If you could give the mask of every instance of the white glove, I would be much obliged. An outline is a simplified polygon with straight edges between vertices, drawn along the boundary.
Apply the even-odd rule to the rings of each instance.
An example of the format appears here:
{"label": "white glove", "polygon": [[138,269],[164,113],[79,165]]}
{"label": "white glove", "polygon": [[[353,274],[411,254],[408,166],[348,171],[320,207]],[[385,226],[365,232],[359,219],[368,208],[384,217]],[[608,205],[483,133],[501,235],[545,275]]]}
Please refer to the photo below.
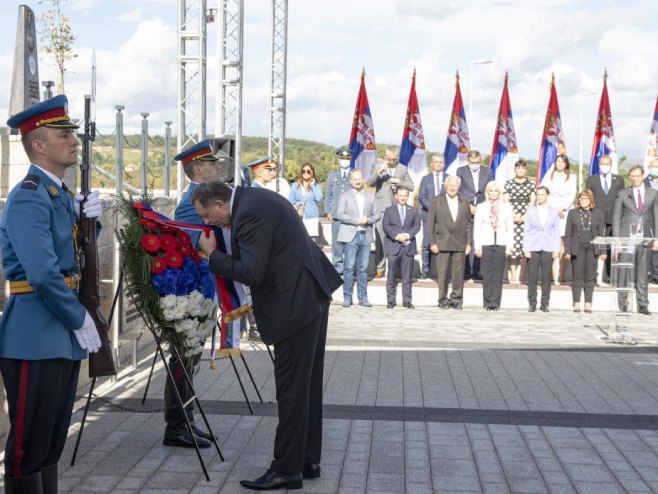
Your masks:
{"label": "white glove", "polygon": [[101,345],[101,342],[94,322],[89,313],[85,310],[85,318],[82,327],[73,331],[79,344],[83,349],[93,353],[97,352]]}
{"label": "white glove", "polygon": [[[83,212],[87,218],[98,218],[102,213],[102,206],[101,201],[99,197],[99,191],[97,190],[92,192],[87,196],[87,200],[84,205]],[[76,216],[80,217],[80,204],[84,199],[84,195],[77,193],[74,199]]]}

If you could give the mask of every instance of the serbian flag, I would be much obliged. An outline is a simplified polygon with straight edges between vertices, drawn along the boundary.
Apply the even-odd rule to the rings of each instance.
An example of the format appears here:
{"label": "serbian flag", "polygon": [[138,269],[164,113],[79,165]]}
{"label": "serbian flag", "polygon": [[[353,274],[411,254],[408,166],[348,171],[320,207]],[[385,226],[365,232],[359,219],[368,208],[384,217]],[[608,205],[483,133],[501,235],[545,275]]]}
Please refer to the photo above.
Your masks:
{"label": "serbian flag", "polygon": [[558,99],[555,84],[555,78],[553,74],[550,89],[550,96],[548,105],[543,133],[537,170],[536,184],[539,185],[545,175],[553,165],[558,154],[562,154],[566,153],[566,148],[564,135],[561,122]]}
{"label": "serbian flag", "polygon": [[456,89],[446,142],[444,153],[445,157],[445,170],[448,174],[455,175],[457,168],[467,163],[467,155],[470,150],[470,141],[465,113],[459,83],[459,74],[457,71],[456,78]]}
{"label": "serbian flag", "polygon": [[412,80],[400,151],[400,163],[407,166],[409,174],[417,189],[421,179],[427,173],[427,165],[425,143],[415,85],[416,70],[414,70]]}
{"label": "serbian flag", "polygon": [[604,80],[602,93],[599,108],[590,163],[589,176],[599,173],[599,168],[598,164],[600,156],[609,155],[612,161],[612,173],[618,173],[618,160],[616,150],[612,120],[607,88],[607,70],[604,74]]}
{"label": "serbian flag", "polygon": [[658,97],[656,103],[653,115],[653,119],[651,127],[649,134],[649,141],[644,161],[644,166],[645,174],[648,174],[649,166],[650,162],[658,158]]}
{"label": "serbian flag", "polygon": [[502,188],[506,181],[514,177],[514,166],[518,158],[518,151],[516,138],[514,129],[512,112],[510,100],[508,92],[508,75],[506,71],[502,96],[501,100],[491,156],[492,156],[490,167],[493,173],[495,180]]}
{"label": "serbian flag", "polygon": [[369,175],[372,167],[376,162],[377,158],[374,129],[365,86],[365,70],[362,70],[361,82],[356,104],[349,144],[349,148],[351,155],[351,169],[361,169],[365,180]]}

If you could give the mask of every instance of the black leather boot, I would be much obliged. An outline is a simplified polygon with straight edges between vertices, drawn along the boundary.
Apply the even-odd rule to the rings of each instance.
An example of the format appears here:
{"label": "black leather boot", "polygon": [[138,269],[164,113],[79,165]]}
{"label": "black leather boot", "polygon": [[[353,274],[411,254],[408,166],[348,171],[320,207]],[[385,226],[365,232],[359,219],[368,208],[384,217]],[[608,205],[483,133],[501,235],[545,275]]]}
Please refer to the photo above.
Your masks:
{"label": "black leather boot", "polygon": [[42,482],[43,490],[43,494],[58,494],[58,464],[51,465],[43,466],[41,470]]}
{"label": "black leather boot", "polygon": [[42,484],[42,479],[41,472],[19,477],[12,477],[4,476],[4,486],[6,494],[43,494],[44,492]]}

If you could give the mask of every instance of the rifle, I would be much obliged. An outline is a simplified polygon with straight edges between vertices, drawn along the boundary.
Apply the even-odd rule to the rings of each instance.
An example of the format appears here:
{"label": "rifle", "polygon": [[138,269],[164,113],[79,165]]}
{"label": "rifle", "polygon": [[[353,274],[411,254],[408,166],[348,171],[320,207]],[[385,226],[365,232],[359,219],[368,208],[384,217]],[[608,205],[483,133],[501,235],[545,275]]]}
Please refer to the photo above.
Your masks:
{"label": "rifle", "polygon": [[117,374],[113,356],[113,351],[109,337],[109,326],[99,307],[98,282],[98,264],[96,234],[96,219],[86,217],[83,212],[83,205],[91,191],[91,150],[92,142],[95,138],[95,122],[91,122],[90,109],[91,96],[85,94],[84,127],[84,134],[79,135],[82,142],[82,158],[80,166],[81,174],[81,193],[85,198],[80,205],[80,213],[78,223],[78,244],[80,264],[80,271],[79,300],[89,313],[94,322],[101,341],[101,345],[97,353],[89,353],[89,377],[112,376]]}

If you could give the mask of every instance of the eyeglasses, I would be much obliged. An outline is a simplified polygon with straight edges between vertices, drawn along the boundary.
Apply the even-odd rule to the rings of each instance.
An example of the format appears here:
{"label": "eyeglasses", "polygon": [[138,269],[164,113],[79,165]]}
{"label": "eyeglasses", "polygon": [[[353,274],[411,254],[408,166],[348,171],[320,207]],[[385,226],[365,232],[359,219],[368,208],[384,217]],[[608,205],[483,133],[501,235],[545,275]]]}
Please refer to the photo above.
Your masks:
{"label": "eyeglasses", "polygon": [[590,201],[589,197],[585,196],[583,196],[578,198],[580,202],[581,201]]}
{"label": "eyeglasses", "polygon": [[312,174],[312,170],[307,169],[303,169],[305,170],[302,170],[302,174]]}

